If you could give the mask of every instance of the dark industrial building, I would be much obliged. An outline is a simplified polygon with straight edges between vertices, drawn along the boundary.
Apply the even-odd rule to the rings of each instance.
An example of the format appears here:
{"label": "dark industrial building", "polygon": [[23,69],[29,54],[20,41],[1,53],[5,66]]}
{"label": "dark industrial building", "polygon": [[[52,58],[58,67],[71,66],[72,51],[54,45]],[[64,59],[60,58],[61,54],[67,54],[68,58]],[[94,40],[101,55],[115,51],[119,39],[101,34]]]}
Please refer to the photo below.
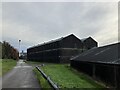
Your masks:
{"label": "dark industrial building", "polygon": [[109,45],[106,46],[93,48],[78,55],[72,58],[71,58],[70,62],[71,60],[71,66],[76,69],[91,76],[95,79],[99,81],[105,82],[104,83],[108,86],[114,88],[117,90],[120,88],[120,53],[119,55],[120,49],[120,43],[117,43]]}
{"label": "dark industrial building", "polygon": [[27,49],[27,59],[30,60],[34,60],[43,62],[47,62],[62,63],[68,63],[70,62],[70,58],[73,57],[78,54],[81,53],[86,50],[94,47],[97,47],[97,42],[91,38],[87,38],[87,41],[86,39],[85,43],[90,42],[88,43],[90,47],[84,48],[83,49],[84,42],[83,42],[78,38],[74,35],[72,34],[70,35],[69,35],[65,37],[60,38],[55,40],[53,40],[49,42],[45,43],[35,46],[32,47]]}
{"label": "dark industrial building", "polygon": [[83,44],[83,49],[87,50],[92,48],[98,45],[97,44],[97,43],[93,38],[89,37],[87,38],[81,39],[81,40]]}

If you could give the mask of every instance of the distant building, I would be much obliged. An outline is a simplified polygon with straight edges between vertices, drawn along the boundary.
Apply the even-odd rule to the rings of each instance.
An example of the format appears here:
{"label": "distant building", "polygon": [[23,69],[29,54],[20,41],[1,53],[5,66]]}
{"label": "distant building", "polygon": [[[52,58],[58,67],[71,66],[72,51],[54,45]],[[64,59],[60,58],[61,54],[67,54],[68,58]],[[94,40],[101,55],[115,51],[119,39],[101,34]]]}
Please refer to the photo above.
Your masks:
{"label": "distant building", "polygon": [[107,85],[117,89],[118,88],[120,88],[120,54],[119,56],[120,48],[120,43],[116,43],[114,44],[108,45],[106,46],[93,48],[76,56],[72,58],[71,59],[71,66],[74,68],[87,74],[98,80],[105,82],[106,84]]}
{"label": "distant building", "polygon": [[19,58],[22,59],[27,59],[27,53],[22,50],[22,52],[20,54]]}
{"label": "distant building", "polygon": [[[72,34],[70,35],[69,35],[65,37],[60,38],[55,40],[53,40],[49,42],[38,45],[27,49],[27,58],[28,60],[32,60],[47,62],[62,63],[68,63],[70,62],[70,58],[73,57],[78,54],[83,52],[83,47],[84,43],[83,45],[84,42],[83,42],[78,38],[74,35]],[[89,44],[93,44],[95,45],[90,45],[92,46],[86,49],[89,49],[93,47],[97,47],[96,41],[95,44],[93,43],[95,41],[91,41],[94,39],[89,38],[91,39],[90,42],[93,42],[91,43]],[[89,40],[89,39],[87,40],[88,42]]]}

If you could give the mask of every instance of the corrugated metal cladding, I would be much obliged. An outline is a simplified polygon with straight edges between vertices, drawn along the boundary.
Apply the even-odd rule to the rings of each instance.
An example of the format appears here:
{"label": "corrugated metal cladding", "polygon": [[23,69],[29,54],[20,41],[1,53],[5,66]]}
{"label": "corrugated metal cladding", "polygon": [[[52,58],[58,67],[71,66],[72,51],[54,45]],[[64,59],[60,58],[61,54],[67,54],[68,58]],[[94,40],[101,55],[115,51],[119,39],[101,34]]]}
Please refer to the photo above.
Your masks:
{"label": "corrugated metal cladding", "polygon": [[[74,35],[72,34],[70,35],[69,35],[65,37],[60,38],[55,40],[53,40],[49,42],[38,45],[27,49],[27,59],[30,60],[34,60],[43,62],[47,62],[62,63],[68,63],[70,62],[70,58],[75,56],[76,55],[94,47],[97,47],[97,42],[93,39],[91,37],[87,38],[83,41],[82,41]],[[90,45],[86,45],[86,43],[88,44]]]}
{"label": "corrugated metal cladding", "polygon": [[105,84],[116,89],[116,90],[120,90],[120,53],[119,55],[120,49],[120,43],[117,43],[113,44],[101,47],[94,48],[85,52],[82,53],[82,54],[75,56],[77,57],[71,58],[71,65],[72,67],[89,75],[98,80],[105,82]]}

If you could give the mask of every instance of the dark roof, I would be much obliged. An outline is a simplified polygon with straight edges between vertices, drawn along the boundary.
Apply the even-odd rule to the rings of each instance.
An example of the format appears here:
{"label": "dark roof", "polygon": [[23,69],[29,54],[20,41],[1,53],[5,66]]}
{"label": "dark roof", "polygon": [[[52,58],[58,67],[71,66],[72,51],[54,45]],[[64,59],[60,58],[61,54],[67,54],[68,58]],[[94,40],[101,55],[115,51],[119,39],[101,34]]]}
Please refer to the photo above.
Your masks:
{"label": "dark roof", "polygon": [[120,64],[120,55],[117,53],[120,52],[120,43],[116,43],[114,44],[108,45],[106,46],[93,48],[87,51],[86,51],[79,55],[75,57],[71,58],[71,60],[84,61],[91,62],[104,63],[119,64]]}
{"label": "dark roof", "polygon": [[[47,44],[55,42],[60,41],[67,37],[71,36],[75,36],[73,37],[78,38],[73,34],[69,34],[71,35],[68,35],[64,37],[63,37],[53,40],[46,42],[45,42],[41,44],[39,44],[35,46],[29,48],[29,49],[32,48],[41,46]],[[80,40],[79,37],[78,39]]]}
{"label": "dark roof", "polygon": [[96,40],[95,40],[91,37],[86,37],[88,38],[79,39],[83,42],[89,39],[91,39],[95,41],[96,42]]}
{"label": "dark roof", "polygon": [[83,42],[89,38],[84,38],[80,40],[82,41]]}

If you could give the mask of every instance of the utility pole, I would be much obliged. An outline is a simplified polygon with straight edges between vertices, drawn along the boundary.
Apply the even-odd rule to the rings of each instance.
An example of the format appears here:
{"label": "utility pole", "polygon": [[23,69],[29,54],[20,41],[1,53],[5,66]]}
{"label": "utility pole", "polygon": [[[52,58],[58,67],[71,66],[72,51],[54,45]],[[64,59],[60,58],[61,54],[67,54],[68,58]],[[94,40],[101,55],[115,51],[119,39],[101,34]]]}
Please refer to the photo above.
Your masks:
{"label": "utility pole", "polygon": [[19,58],[20,56],[20,44],[21,40],[19,40]]}

